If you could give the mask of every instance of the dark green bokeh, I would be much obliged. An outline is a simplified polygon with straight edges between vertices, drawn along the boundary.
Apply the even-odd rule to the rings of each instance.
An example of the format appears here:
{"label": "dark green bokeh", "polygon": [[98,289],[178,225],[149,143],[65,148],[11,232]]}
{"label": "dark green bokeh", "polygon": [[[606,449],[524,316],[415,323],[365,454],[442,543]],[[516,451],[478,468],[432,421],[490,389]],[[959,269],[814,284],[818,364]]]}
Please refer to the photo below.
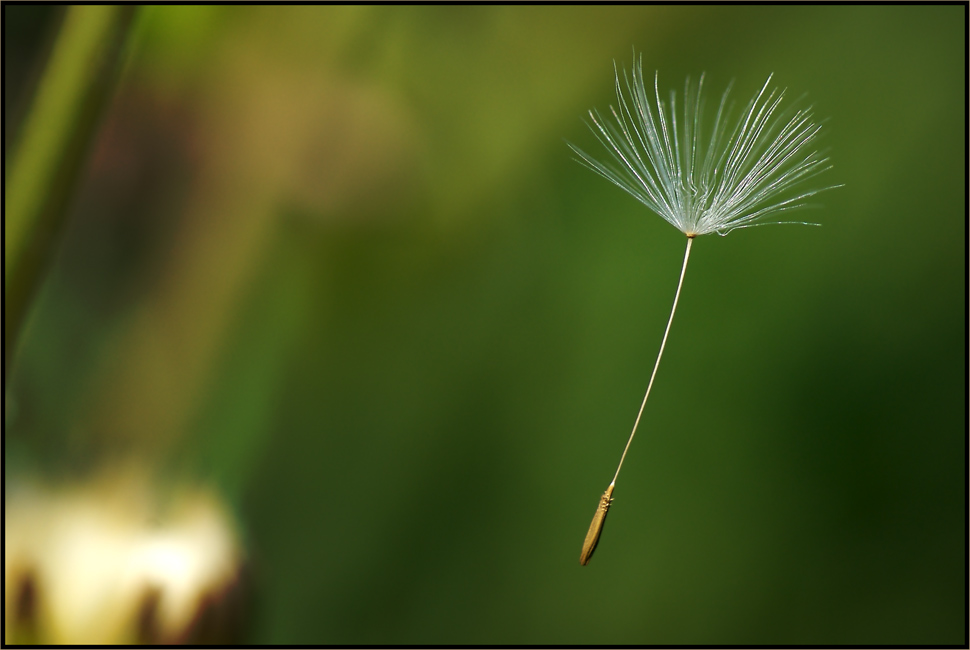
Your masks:
{"label": "dark green bokeh", "polygon": [[[35,314],[7,397],[6,464],[59,470],[111,448],[91,427],[90,384],[143,300],[164,283],[166,255],[184,243],[174,234],[198,195],[249,191],[231,172],[199,172],[208,125],[226,123],[224,142],[253,139],[269,145],[242,147],[238,167],[267,180],[264,227],[205,380],[164,463],[221,485],[246,530],[257,600],[248,642],[284,644],[966,644],[966,7],[957,5],[858,7],[153,7],[142,14],[138,44],[103,135],[108,163],[94,164]],[[620,191],[572,161],[564,139],[596,152],[584,111],[612,104],[612,60],[628,67],[633,47],[668,89],[705,70],[713,93],[735,78],[736,98],[746,99],[771,72],[793,99],[804,92],[827,122],[824,140],[836,167],[818,182],[840,185],[799,216],[823,227],[764,227],[697,239],[667,351],[596,555],[587,568],[577,564],[583,536],[628,435],[660,341],[683,254],[684,236]],[[258,129],[237,132],[240,99],[261,93],[270,105]],[[290,165],[285,143],[305,137],[314,144],[308,158]],[[300,119],[304,91],[324,109],[315,128]],[[221,245],[213,238],[213,268],[230,268]],[[129,155],[121,172],[110,164],[111,145]],[[332,168],[328,146],[347,154]]]}

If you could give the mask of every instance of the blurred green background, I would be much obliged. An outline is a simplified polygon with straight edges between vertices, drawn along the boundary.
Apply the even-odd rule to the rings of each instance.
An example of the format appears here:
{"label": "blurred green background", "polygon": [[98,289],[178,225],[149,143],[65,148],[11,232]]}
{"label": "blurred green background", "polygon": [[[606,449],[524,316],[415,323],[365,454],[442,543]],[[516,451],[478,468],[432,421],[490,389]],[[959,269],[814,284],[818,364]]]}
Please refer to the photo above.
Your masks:
{"label": "blurred green background", "polygon": [[[161,477],[191,477],[217,486],[242,522],[254,596],[245,642],[281,644],[966,644],[966,6],[419,7],[149,7],[138,15],[130,58],[102,125],[55,258],[33,309],[5,398],[5,473],[80,474],[125,455],[150,457]],[[583,537],[632,426],[663,331],[683,255],[684,236],[627,195],[575,162],[564,141],[601,152],[582,120],[588,108],[613,104],[613,60],[628,68],[634,47],[667,90],[704,70],[714,97],[734,78],[736,100],[751,97],[770,72],[793,100],[804,92],[827,123],[823,142],[836,166],[816,183],[843,184],[794,216],[823,227],[764,227],[697,239],[663,363],[596,555],[588,568],[577,564]],[[4,7],[6,151],[57,25],[57,7]]]}

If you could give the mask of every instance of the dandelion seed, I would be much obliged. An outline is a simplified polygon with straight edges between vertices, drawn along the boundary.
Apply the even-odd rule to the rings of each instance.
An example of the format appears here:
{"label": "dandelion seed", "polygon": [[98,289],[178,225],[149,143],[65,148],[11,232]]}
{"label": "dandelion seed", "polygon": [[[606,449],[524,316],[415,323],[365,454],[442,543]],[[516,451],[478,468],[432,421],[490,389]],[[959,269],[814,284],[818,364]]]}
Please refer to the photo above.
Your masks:
{"label": "dandelion seed", "polygon": [[584,542],[583,548],[581,554],[580,563],[585,566],[591,557],[598,543],[612,499],[612,492],[615,485],[611,483],[602,496]]}
{"label": "dandelion seed", "polygon": [[687,242],[680,276],[667,325],[638,415],[610,486],[602,497],[583,546],[580,562],[586,566],[599,540],[616,481],[640,421],[659,366],[679,298],[694,237],[711,233],[726,235],[733,230],[772,223],[809,223],[792,221],[765,221],[765,217],[804,206],[806,199],[833,186],[806,190],[789,197],[789,191],[830,168],[829,160],[811,147],[821,129],[810,108],[779,111],[785,90],[769,89],[771,75],[742,111],[738,120],[731,126],[730,86],[722,95],[709,136],[704,130],[703,74],[695,85],[686,79],[682,110],[678,110],[676,93],[670,92],[668,105],[660,98],[658,74],[654,76],[652,99],[644,81],[641,58],[634,58],[631,76],[615,71],[618,108],[611,107],[612,121],[595,110],[590,111],[591,129],[614,160],[602,163],[570,143],[580,162],[627,192],[686,235]]}

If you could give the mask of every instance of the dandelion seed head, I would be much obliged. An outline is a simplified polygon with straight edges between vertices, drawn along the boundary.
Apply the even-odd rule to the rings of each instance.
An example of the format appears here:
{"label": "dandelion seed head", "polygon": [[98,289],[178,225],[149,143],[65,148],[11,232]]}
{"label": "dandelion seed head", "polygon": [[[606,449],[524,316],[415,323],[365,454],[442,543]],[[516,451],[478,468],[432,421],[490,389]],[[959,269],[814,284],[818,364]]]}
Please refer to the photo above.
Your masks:
{"label": "dandelion seed head", "polygon": [[687,77],[681,105],[675,92],[671,90],[666,101],[661,97],[658,74],[654,75],[653,86],[649,90],[643,76],[642,56],[634,59],[631,74],[615,69],[617,104],[606,117],[596,109],[590,110],[590,128],[612,157],[603,163],[569,142],[569,146],[579,157],[580,162],[627,192],[689,237],[715,232],[724,235],[736,229],[771,223],[806,223],[790,221],[765,221],[765,217],[804,206],[808,198],[833,186],[803,190],[790,197],[789,191],[832,167],[827,159],[813,146],[821,128],[810,108],[780,110],[785,91],[770,87],[771,75],[732,123],[731,85],[723,93],[709,131],[705,125],[704,75],[694,83]]}

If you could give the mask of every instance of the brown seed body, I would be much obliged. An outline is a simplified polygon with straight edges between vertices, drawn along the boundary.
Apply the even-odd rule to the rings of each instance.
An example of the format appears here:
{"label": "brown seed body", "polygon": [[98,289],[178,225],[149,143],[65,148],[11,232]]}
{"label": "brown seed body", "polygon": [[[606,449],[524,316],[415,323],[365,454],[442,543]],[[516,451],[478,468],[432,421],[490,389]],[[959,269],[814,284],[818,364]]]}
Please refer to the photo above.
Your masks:
{"label": "brown seed body", "polygon": [[612,493],[615,486],[611,483],[607,490],[602,495],[585,539],[580,559],[581,565],[587,565],[598,543],[605,521],[607,513],[612,502]]}

